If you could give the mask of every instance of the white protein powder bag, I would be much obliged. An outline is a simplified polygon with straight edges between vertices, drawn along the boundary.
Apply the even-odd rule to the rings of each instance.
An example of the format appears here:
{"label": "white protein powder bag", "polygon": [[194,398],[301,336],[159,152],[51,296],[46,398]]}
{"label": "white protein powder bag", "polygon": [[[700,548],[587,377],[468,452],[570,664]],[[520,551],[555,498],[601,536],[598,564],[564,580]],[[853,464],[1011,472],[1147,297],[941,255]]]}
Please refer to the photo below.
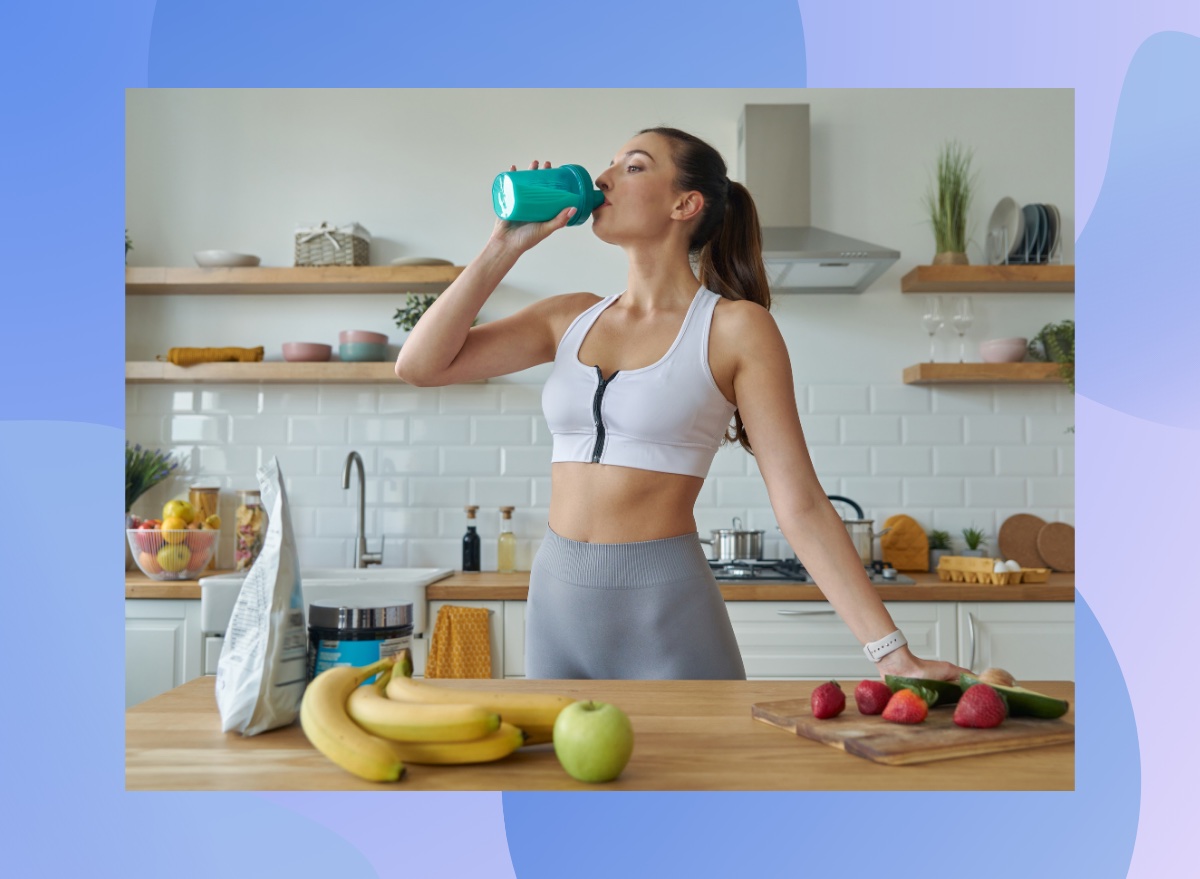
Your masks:
{"label": "white protein powder bag", "polygon": [[218,664],[216,679],[216,697],[224,731],[236,730],[248,736],[291,724],[297,717],[306,682],[307,641],[298,558],[285,490],[276,456],[256,471],[268,522],[263,548],[244,580],[228,626]]}

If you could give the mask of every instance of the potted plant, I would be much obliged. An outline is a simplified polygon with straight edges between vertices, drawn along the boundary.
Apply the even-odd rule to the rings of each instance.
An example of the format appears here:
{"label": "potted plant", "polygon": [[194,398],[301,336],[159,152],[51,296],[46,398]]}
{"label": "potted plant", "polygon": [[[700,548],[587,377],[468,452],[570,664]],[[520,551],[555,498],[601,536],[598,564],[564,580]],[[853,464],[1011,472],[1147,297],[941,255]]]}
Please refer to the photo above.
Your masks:
{"label": "potted plant", "polygon": [[972,527],[962,529],[962,534],[968,548],[962,552],[963,556],[983,557],[984,553],[981,547],[986,545],[985,537],[983,530]]}
{"label": "potted plant", "polygon": [[931,530],[928,535],[928,541],[930,553],[930,571],[936,572],[941,557],[951,553],[950,532],[942,530]]}
{"label": "potted plant", "polygon": [[944,143],[938,157],[936,179],[936,192],[928,192],[925,201],[935,238],[936,252],[932,263],[936,265],[968,265],[967,246],[966,220],[973,195],[975,177],[969,172],[973,151],[965,151],[958,141]]}
{"label": "potted plant", "polygon": [[133,247],[129,233],[127,228],[125,231],[125,258],[126,264],[129,251],[133,249]]}
{"label": "potted plant", "polygon": [[[143,448],[140,444],[132,445],[126,441],[126,529],[135,528],[138,523],[137,517],[131,513],[132,506],[141,496],[168,477],[179,465],[179,461],[174,459],[172,455],[157,449],[153,451]],[[126,539],[126,570],[132,569],[134,561]]]}
{"label": "potted plant", "polygon": [[[407,332],[411,332],[421,317],[437,299],[436,294],[419,294],[407,293],[406,303],[402,308],[397,308],[394,317],[396,325]],[[478,322],[477,317],[472,323],[474,327]]]}
{"label": "potted plant", "polygon": [[1072,393],[1074,393],[1074,369],[1075,353],[1074,320],[1068,319],[1057,323],[1046,324],[1028,343],[1028,353],[1030,358],[1042,362],[1051,362],[1058,363],[1060,376],[1064,379]]}

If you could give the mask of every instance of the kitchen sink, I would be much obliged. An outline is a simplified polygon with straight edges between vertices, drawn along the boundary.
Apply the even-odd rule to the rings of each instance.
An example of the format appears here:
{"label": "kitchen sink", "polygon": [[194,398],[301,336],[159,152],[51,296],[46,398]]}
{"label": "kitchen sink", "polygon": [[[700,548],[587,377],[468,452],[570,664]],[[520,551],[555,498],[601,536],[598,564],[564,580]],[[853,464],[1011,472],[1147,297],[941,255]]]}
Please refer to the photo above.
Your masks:
{"label": "kitchen sink", "polygon": [[[425,632],[426,624],[425,586],[452,575],[453,569],[432,567],[416,568],[371,567],[367,568],[305,568],[301,570],[301,583],[306,621],[309,603],[317,600],[334,599],[357,606],[393,604],[411,602],[413,606],[413,634],[418,637]],[[201,578],[201,628],[204,635],[224,635],[245,576],[245,572]]]}

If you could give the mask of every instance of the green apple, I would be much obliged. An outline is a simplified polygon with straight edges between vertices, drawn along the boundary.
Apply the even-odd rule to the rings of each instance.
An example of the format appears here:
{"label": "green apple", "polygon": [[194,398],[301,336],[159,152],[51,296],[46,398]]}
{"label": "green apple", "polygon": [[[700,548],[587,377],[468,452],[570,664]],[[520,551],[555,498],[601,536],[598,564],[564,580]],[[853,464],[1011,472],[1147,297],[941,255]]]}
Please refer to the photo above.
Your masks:
{"label": "green apple", "polygon": [[567,773],[577,780],[593,783],[611,781],[619,775],[629,761],[633,747],[633,729],[628,716],[614,704],[591,701],[577,701],[561,709],[553,728],[553,743],[556,756]]}

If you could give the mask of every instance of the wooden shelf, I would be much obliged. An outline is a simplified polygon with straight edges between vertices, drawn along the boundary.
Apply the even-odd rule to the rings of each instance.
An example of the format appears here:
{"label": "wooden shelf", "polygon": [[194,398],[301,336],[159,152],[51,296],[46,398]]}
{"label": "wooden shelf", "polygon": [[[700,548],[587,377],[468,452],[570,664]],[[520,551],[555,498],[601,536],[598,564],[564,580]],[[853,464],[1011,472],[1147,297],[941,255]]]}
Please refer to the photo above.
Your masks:
{"label": "wooden shelf", "polygon": [[1057,363],[1021,362],[1017,363],[922,363],[904,368],[903,383],[922,385],[952,383],[1063,383]]}
{"label": "wooden shelf", "polygon": [[987,292],[1008,293],[1073,293],[1075,285],[1075,265],[971,265],[965,266],[943,265],[918,265],[902,277],[901,293],[983,293]]}
{"label": "wooden shelf", "polygon": [[375,293],[439,292],[455,280],[466,268],[458,266],[323,266],[319,267],[244,267],[238,268],[126,267],[126,295],[248,295],[271,294],[363,294]]}
{"label": "wooden shelf", "polygon": [[[125,363],[126,384],[176,383],[233,383],[332,384],[405,384],[395,375],[393,362],[356,363],[335,361],[325,362],[230,362],[198,364],[186,367],[155,361],[134,361]],[[486,384],[485,379],[464,384]]]}

